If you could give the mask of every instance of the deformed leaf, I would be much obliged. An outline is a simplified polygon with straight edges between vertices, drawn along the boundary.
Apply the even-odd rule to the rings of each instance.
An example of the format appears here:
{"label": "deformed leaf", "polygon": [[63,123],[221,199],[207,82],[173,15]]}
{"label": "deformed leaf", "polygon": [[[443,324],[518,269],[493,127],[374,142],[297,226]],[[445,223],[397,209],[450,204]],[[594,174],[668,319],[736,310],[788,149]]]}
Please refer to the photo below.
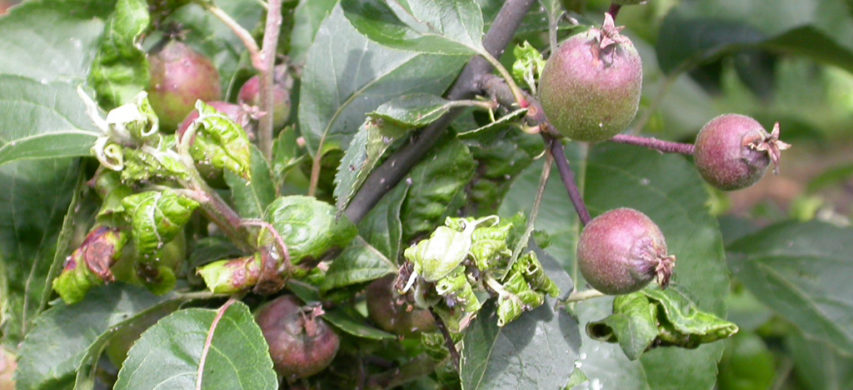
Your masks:
{"label": "deformed leaf", "polygon": [[287,246],[292,264],[298,264],[304,260],[320,260],[329,250],[345,248],[358,233],[356,226],[344,216],[337,216],[334,207],[313,197],[293,195],[281,197],[272,202],[265,210],[264,217],[278,232]]}
{"label": "deformed leaf", "polygon": [[848,326],[853,320],[853,286],[848,279],[853,270],[850,254],[853,250],[853,229],[843,228],[820,222],[799,223],[795,222],[783,222],[763,229],[737,240],[729,246],[729,265],[740,282],[761,301],[802,331],[806,337],[824,342],[844,353],[853,353],[853,327]]}
{"label": "deformed leaf", "polygon": [[696,305],[673,287],[665,290],[655,289],[646,289],[629,294],[617,296],[613,302],[613,313],[604,320],[587,323],[587,333],[594,339],[610,342],[618,342],[629,359],[634,360],[651,348],[662,346],[676,346],[684,348],[695,348],[702,344],[712,342],[731,336],[738,331],[737,326],[710,313],[699,310]]}
{"label": "deformed leaf", "polygon": [[190,152],[193,158],[198,164],[211,166],[217,169],[226,169],[247,180],[251,180],[251,151],[248,136],[242,127],[228,117],[201,101],[197,101],[196,110],[201,114],[192,124],[196,129]]}
{"label": "deformed leaf", "polygon": [[331,264],[325,276],[321,289],[325,291],[354,284],[364,283],[397,271],[396,265],[377,250],[360,237],[356,237]]}
{"label": "deformed leaf", "polygon": [[99,352],[111,335],[108,330],[127,322],[132,321],[147,310],[175,298],[170,296],[159,297],[141,288],[119,284],[113,284],[91,291],[83,301],[71,306],[61,303],[40,315],[22,345],[16,377],[18,388],[27,389],[56,389],[59,383],[66,383],[73,380],[76,373],[86,361],[85,357],[93,351]]}
{"label": "deformed leaf", "polygon": [[360,33],[381,44],[399,49],[448,55],[465,55],[485,51],[482,45],[483,25],[483,17],[479,5],[474,0],[410,0],[406,1],[359,0],[343,2],[344,11],[350,22]]}
{"label": "deformed leaf", "polygon": [[89,76],[92,85],[97,92],[100,103],[104,106],[115,107],[128,102],[139,92],[147,87],[149,80],[148,64],[146,54],[141,48],[141,36],[148,27],[149,23],[148,5],[145,0],[121,0],[116,2],[116,7],[109,19]]}
{"label": "deformed leaf", "polygon": [[122,202],[132,227],[132,236],[136,251],[141,255],[148,255],[152,254],[166,243],[175,238],[189,220],[193,212],[200,204],[196,201],[183,196],[172,190],[148,191],[131,195],[124,198]]}
{"label": "deformed leaf", "polygon": [[[226,309],[214,330],[212,326],[217,310],[194,308],[177,311],[164,318],[145,332],[130,350],[123,366],[119,372],[115,390],[163,388],[186,389],[277,389],[278,383],[266,342],[248,307],[241,302],[237,302]],[[213,330],[210,348],[206,356],[203,355],[206,339]]]}

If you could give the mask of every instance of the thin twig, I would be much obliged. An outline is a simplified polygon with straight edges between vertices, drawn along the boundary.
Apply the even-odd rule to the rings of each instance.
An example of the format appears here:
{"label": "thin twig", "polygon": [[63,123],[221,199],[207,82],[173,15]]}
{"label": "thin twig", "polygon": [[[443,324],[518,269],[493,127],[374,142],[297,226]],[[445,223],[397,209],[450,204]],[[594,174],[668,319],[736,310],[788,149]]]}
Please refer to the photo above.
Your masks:
{"label": "thin twig", "polygon": [[272,160],[274,111],[273,77],[277,44],[282,21],[281,8],[282,0],[269,0],[261,54],[262,68],[259,68],[261,111],[267,113],[260,118],[258,133],[259,149],[268,161]]}
{"label": "thin twig", "polygon": [[618,4],[612,4],[609,8],[608,12],[614,20],[614,22],[622,6]]}
{"label": "thin twig", "polygon": [[585,225],[589,222],[591,218],[575,181],[574,175],[571,169],[562,144],[560,140],[556,138],[545,137],[550,139],[549,151],[553,156],[557,166],[563,183],[582,224]]}
{"label": "thin twig", "polygon": [[200,2],[198,3],[225,24],[241,41],[248,50],[254,67],[259,70],[262,70],[263,62],[259,48],[250,33],[220,8],[216,6],[213,2]]}
{"label": "thin twig", "polygon": [[694,151],[694,144],[680,143],[661,140],[652,137],[650,138],[625,134],[618,134],[609,140],[616,143],[636,145],[666,153],[678,153],[686,155],[692,155]]}
{"label": "thin twig", "polygon": [[214,333],[221,319],[229,307],[238,301],[233,297],[228,299],[218,311],[212,322],[205,341],[202,352],[197,373],[196,386],[196,390],[201,390],[202,388],[203,373],[207,357],[211,346]]}
{"label": "thin twig", "polygon": [[[346,216],[356,223],[363,218],[385,193],[389,192],[427,152],[445,132],[450,123],[461,113],[461,109],[455,109],[424,129],[416,138],[391,156],[379,167],[373,171],[353,198],[346,210]],[[536,0],[508,0],[504,4],[484,38],[483,45],[495,58],[499,58],[514,36],[524,17],[533,5]],[[473,58],[465,67],[446,96],[450,100],[467,99],[473,97],[480,89],[478,83],[481,76],[490,73],[492,68],[486,59],[478,56]]]}
{"label": "thin twig", "polygon": [[438,315],[432,307],[428,308],[434,319],[437,327],[442,334],[445,340],[445,344],[450,354],[454,367],[458,371],[460,368],[460,355],[457,349],[450,333],[443,321]]}
{"label": "thin twig", "polygon": [[269,230],[272,235],[277,247],[282,252],[285,269],[288,273],[291,268],[291,261],[288,248],[282,237],[272,224],[262,220],[245,220],[241,221],[241,226],[254,226]]}

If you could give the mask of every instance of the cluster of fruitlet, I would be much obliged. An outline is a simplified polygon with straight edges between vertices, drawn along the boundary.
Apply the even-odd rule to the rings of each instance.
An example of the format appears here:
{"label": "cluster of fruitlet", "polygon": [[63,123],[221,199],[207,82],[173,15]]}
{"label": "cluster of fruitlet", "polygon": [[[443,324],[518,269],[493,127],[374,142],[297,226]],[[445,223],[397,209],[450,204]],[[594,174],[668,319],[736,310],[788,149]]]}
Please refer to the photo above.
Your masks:
{"label": "cluster of fruitlet", "polygon": [[[551,127],[560,135],[576,141],[597,142],[612,139],[627,128],[637,113],[642,86],[642,67],[641,58],[629,38],[621,34],[622,27],[616,27],[612,15],[606,12],[603,26],[570,36],[547,61],[541,75],[538,93],[544,113]],[[667,287],[676,258],[668,254],[664,237],[657,225],[644,214],[636,210],[623,208],[609,211],[588,222],[580,238],[577,251],[579,267],[588,283],[605,294],[622,294],[639,290],[656,278],[662,288]],[[681,151],[693,155],[695,166],[703,178],[714,187],[727,191],[745,188],[759,181],[772,161],[777,171],[781,151],[790,146],[779,140],[779,123],[769,133],[754,119],[740,114],[726,114],[712,119],[699,132],[694,145],[673,145],[667,142],[647,139],[636,143],[633,138],[621,138],[618,142],[633,143],[666,151]]]}

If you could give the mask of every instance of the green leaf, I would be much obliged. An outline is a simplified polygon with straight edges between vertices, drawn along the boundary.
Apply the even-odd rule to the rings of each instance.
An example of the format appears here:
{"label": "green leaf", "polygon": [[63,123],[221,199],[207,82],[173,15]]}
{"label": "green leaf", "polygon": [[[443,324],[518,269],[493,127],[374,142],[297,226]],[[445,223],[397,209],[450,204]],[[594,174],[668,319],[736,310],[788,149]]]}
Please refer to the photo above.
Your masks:
{"label": "green leaf", "polygon": [[674,288],[670,288],[666,290],[648,289],[615,297],[613,304],[613,314],[602,320],[588,323],[587,332],[593,339],[610,342],[617,342],[630,360],[635,360],[648,350],[656,347],[673,345],[685,348],[695,348],[704,343],[709,343],[735,334],[738,330],[737,326],[714,315],[697,309],[693,303]]}
{"label": "green leaf", "polygon": [[368,114],[371,118],[389,121],[398,126],[405,127],[421,127],[429,124],[435,121],[445,114],[454,106],[454,102],[447,100],[435,95],[426,93],[416,93],[400,96],[381,105],[374,111]]}
{"label": "green leaf", "polygon": [[46,83],[59,80],[68,81],[74,80],[79,81],[85,80],[89,72],[90,65],[97,51],[99,39],[104,29],[104,21],[113,8],[114,2],[104,0],[100,1],[91,1],[76,0],[68,1],[46,0],[48,1],[27,2],[12,9],[9,15],[0,19],[0,62],[0,74],[21,76]]}
{"label": "green leaf", "polygon": [[846,279],[853,271],[853,264],[848,259],[853,250],[853,229],[841,228],[821,222],[798,223],[794,222],[784,222],[766,228],[737,240],[729,246],[729,264],[736,277],[761,301],[802,331],[810,339],[821,341],[846,354],[853,353],[853,329],[849,325],[853,319],[853,285]]}
{"label": "green leaf", "polygon": [[263,218],[273,225],[287,245],[292,264],[298,264],[304,260],[320,260],[329,250],[345,248],[357,234],[357,228],[344,216],[337,216],[334,207],[313,197],[295,195],[278,198],[267,207]]}
{"label": "green leaf", "polygon": [[66,82],[40,82],[32,79],[8,75],[0,75],[0,110],[3,114],[0,118],[0,165],[19,160],[48,159],[89,155],[97,137],[102,134],[86,114],[86,107],[75,86]]}
{"label": "green leaf", "polygon": [[334,180],[335,184],[334,195],[336,199],[336,205],[339,211],[343,211],[369,174],[379,161],[382,156],[392,145],[394,141],[407,133],[396,125],[368,118],[360,127],[347,148],[338,167]]}
{"label": "green leaf", "polygon": [[136,95],[147,87],[149,82],[149,72],[146,54],[140,47],[142,35],[148,27],[150,20],[147,1],[141,0],[121,0],[116,2],[116,9],[109,19],[89,76],[91,84],[97,92],[99,102],[104,106],[112,108],[130,102]]}
{"label": "green leaf", "polygon": [[408,192],[409,185],[404,181],[399,183],[389,192],[385,194],[382,198],[358,224],[360,236],[380,252],[393,263],[397,264],[401,249],[402,231],[402,222],[400,218],[400,213],[403,202]]}
{"label": "green leaf", "polygon": [[[211,329],[217,310],[193,308],[178,311],[164,318],[146,331],[131,349],[119,373],[115,390],[163,388],[186,389],[197,388],[197,382],[201,381],[201,389],[277,389],[278,382],[264,337],[246,305],[238,301],[226,309],[215,329]],[[203,356],[205,341],[212,330],[213,334],[209,351]],[[204,365],[199,378],[199,367],[204,357]]]}
{"label": "green leaf", "polygon": [[344,332],[357,337],[375,340],[395,340],[397,336],[392,334],[368,325],[367,320],[359,315],[353,313],[349,310],[345,310],[341,308],[336,308],[325,313],[322,318],[330,324]]}
{"label": "green leaf", "polygon": [[427,156],[411,170],[404,182],[411,183],[408,194],[401,211],[401,219],[403,223],[403,240],[407,241],[419,234],[432,231],[433,227],[443,222],[445,217],[456,211],[459,205],[459,201],[464,195],[464,188],[473,175],[476,165],[468,148],[455,138],[447,138],[433,148],[432,154]]}
{"label": "green leaf", "polygon": [[24,389],[55,389],[62,383],[72,380],[77,372],[93,362],[111,335],[110,330],[128,323],[144,315],[146,311],[171,300],[176,303],[173,296],[158,297],[141,288],[119,284],[114,284],[94,290],[80,303],[70,306],[60,303],[40,315],[22,345],[17,372],[17,387]]}
{"label": "green leaf", "polygon": [[68,159],[52,159],[24,163],[19,162],[3,165],[0,169],[0,202],[5,207],[0,207],[0,260],[5,261],[9,293],[8,298],[9,320],[4,324],[3,333],[6,338],[19,341],[39,310],[40,302],[51,291],[46,279],[54,257],[57,235],[70,202],[80,168],[78,164]]}
{"label": "green leaf", "polygon": [[200,115],[187,131],[195,127],[196,131],[190,151],[193,158],[198,164],[211,166],[217,169],[229,170],[247,180],[251,180],[251,144],[246,133],[242,127],[227,116],[199,100],[195,106]]}
{"label": "green leaf", "polygon": [[[670,253],[678,257],[672,282],[703,310],[722,317],[725,313],[724,304],[729,285],[722,249],[722,242],[715,219],[709,215],[705,203],[708,198],[703,182],[692,165],[681,156],[667,155],[628,146],[602,143],[591,148],[588,155],[581,154],[579,148],[570,147],[568,153],[572,166],[584,191],[584,198],[593,216],[617,207],[630,207],[644,212],[660,227],[666,238]],[[650,351],[637,361],[629,361],[618,346],[591,340],[584,333],[581,354],[586,359],[578,360],[591,383],[600,383],[603,388],[634,389],[658,388],[675,389],[712,387],[716,378],[716,364],[722,353],[721,343],[704,345],[694,350],[675,348],[662,348]],[[548,252],[561,262],[576,280],[579,291],[586,287],[575,267],[575,248],[579,231],[577,218],[558,175],[554,172],[548,181],[535,229],[547,232],[551,239]],[[505,217],[529,209],[537,189],[542,166],[538,162],[527,169],[513,184],[501,207],[500,214]],[[612,298],[602,298],[583,302],[576,307],[581,326],[610,315]],[[630,191],[613,191],[614,188],[630,188]]]}
{"label": "green leaf", "polygon": [[798,332],[788,335],[785,341],[791,357],[793,357],[795,370],[798,380],[806,389],[815,390],[833,389],[837,390],[853,388],[853,358],[849,355],[843,355],[826,344],[814,342]]}
{"label": "green leaf", "polygon": [[311,154],[322,154],[333,149],[346,149],[357,129],[356,124],[363,122],[365,114],[395,97],[416,92],[441,94],[455,78],[457,72],[466,61],[464,57],[452,57],[400,51],[384,47],[369,41],[352,28],[340,8],[336,7],[330,16],[323,22],[307,55],[300,93],[299,116],[299,126]]}
{"label": "green leaf", "polygon": [[347,18],[359,32],[374,41],[393,48],[446,55],[466,55],[484,52],[482,44],[483,28],[483,17],[479,6],[474,0],[411,0],[403,1],[358,0],[342,2],[342,5]]}
{"label": "green leaf", "polygon": [[337,4],[338,0],[313,0],[309,1],[301,1],[294,11],[294,22],[291,34],[291,42],[289,54],[294,63],[303,64],[308,51],[322,22],[329,16]]}
{"label": "green leaf", "polygon": [[161,191],[148,191],[135,194],[126,197],[121,200],[132,228],[132,236],[137,254],[147,257],[152,255],[166,243],[172,240],[182,231],[183,227],[189,220],[193,212],[199,205],[197,201],[183,196],[175,191],[169,189]]}
{"label": "green leaf", "polygon": [[571,374],[576,368],[572,361],[577,358],[580,347],[580,338],[577,321],[564,311],[554,311],[551,304],[545,304],[503,327],[498,327],[496,317],[494,303],[491,301],[483,307],[464,335],[460,375],[463,389],[554,389],[563,387]]}
{"label": "green leaf", "polygon": [[224,177],[225,181],[231,190],[231,198],[237,212],[244,218],[261,218],[265,209],[275,198],[276,193],[274,185],[272,181],[270,169],[264,157],[255,145],[250,144],[251,154],[251,163],[250,172],[251,180],[247,180],[235,174],[229,170],[224,171]]}
{"label": "green leaf", "polygon": [[703,61],[731,52],[746,48],[757,47],[789,54],[803,55],[853,71],[853,16],[849,11],[849,3],[842,0],[784,0],[769,2],[758,0],[701,0],[681,3],[670,11],[660,27],[657,45],[657,56],[662,69],[668,73],[689,68]]}
{"label": "green leaf", "polygon": [[356,237],[331,264],[325,276],[321,290],[326,291],[336,288],[372,281],[388,274],[396,272],[396,265],[375,248],[371,246],[362,238]]}

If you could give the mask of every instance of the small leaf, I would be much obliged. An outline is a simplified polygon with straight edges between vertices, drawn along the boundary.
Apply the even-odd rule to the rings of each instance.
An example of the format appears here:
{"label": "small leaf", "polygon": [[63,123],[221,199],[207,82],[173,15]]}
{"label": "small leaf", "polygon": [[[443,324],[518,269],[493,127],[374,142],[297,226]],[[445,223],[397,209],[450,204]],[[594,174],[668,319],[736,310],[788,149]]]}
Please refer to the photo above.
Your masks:
{"label": "small leaf", "polygon": [[407,133],[396,125],[368,118],[360,127],[343,156],[335,176],[335,186],[334,193],[338,210],[341,211],[345,209],[352,197],[379,161],[383,154],[392,146],[395,141]]}
{"label": "small leaf", "polygon": [[853,284],[849,283],[847,276],[853,273],[853,262],[849,261],[853,248],[853,229],[836,227],[822,222],[797,223],[793,222],[784,222],[766,228],[737,240],[729,246],[729,264],[736,277],[761,301],[802,331],[810,339],[821,341],[844,353],[853,353],[853,327],[848,326],[853,319]]}
{"label": "small leaf", "polygon": [[421,127],[429,124],[435,121],[445,114],[454,106],[453,102],[432,94],[422,93],[414,93],[416,94],[403,95],[381,105],[374,111],[368,114],[371,118],[389,121],[400,127]]}
{"label": "small leaf", "polygon": [[360,237],[356,237],[331,264],[325,276],[321,290],[326,291],[336,288],[372,281],[388,274],[396,272],[397,268],[395,264],[387,258],[375,248],[371,246]]}
{"label": "small leaf", "polygon": [[343,1],[343,7],[347,18],[360,33],[381,44],[399,49],[447,55],[465,55],[485,51],[482,45],[483,25],[483,17],[479,6],[474,0],[411,0],[404,2],[388,2],[380,0]]}
{"label": "small leaf", "polygon": [[187,198],[172,190],[161,191],[148,191],[130,195],[121,200],[127,214],[127,218],[131,223],[133,240],[137,253],[144,256],[150,255],[177,236],[182,231],[183,227],[189,220],[193,212],[199,205],[197,201]]}
{"label": "small leaf", "polygon": [[75,86],[65,82],[42,82],[16,76],[0,75],[0,112],[4,112],[0,119],[0,165],[16,160],[47,159],[66,157],[87,156],[97,137],[102,134],[86,114],[86,107]]}
{"label": "small leaf", "polygon": [[149,72],[146,54],[141,48],[141,39],[142,35],[148,27],[150,21],[147,2],[143,0],[121,0],[116,2],[116,8],[109,19],[89,76],[92,85],[97,92],[98,99],[102,106],[115,107],[130,102],[135,95],[146,88],[149,82]]}
{"label": "small leaf", "polygon": [[151,308],[174,299],[170,296],[158,297],[141,288],[118,284],[114,284],[91,291],[83,301],[71,307],[61,303],[40,315],[22,345],[17,372],[17,388],[28,389],[54,389],[57,383],[71,380],[87,361],[91,363],[87,356],[94,352],[98,354],[111,335],[108,330],[133,320]]}
{"label": "small leaf", "polygon": [[241,302],[236,302],[225,311],[213,333],[209,352],[204,361],[201,379],[198,375],[205,343],[217,314],[216,310],[193,308],[178,311],[164,318],[145,332],[131,349],[119,373],[115,388],[120,390],[161,388],[188,389],[197,388],[197,381],[201,381],[201,389],[276,389],[278,384],[266,342],[248,307]]}
{"label": "small leaf", "polygon": [[227,116],[219,112],[214,108],[199,100],[196,104],[196,109],[200,114],[191,126],[196,126],[196,132],[190,150],[192,157],[198,164],[211,166],[218,169],[226,169],[242,177],[247,180],[251,180],[251,149],[247,134],[242,127]]}
{"label": "small leaf", "polygon": [[383,331],[367,324],[366,319],[356,314],[341,308],[336,308],[325,313],[322,318],[330,324],[344,332],[357,337],[375,340],[393,340],[397,338],[396,335]]}
{"label": "small leaf", "polygon": [[275,198],[276,193],[274,185],[272,181],[270,170],[266,160],[256,146],[250,144],[251,154],[251,180],[247,180],[235,174],[229,170],[224,171],[224,177],[225,181],[231,190],[231,198],[237,212],[244,218],[262,218],[264,210]]}
{"label": "small leaf", "polygon": [[356,31],[346,19],[340,6],[336,6],[317,31],[314,42],[308,52],[301,85],[299,111],[299,127],[311,154],[322,154],[333,149],[346,150],[365,114],[395,97],[416,92],[440,94],[453,82],[459,69],[468,59],[463,57],[452,57],[400,51],[381,46],[370,41]]}
{"label": "small leaf", "polygon": [[385,194],[382,198],[358,224],[360,235],[370,244],[379,251],[393,263],[397,264],[399,256],[402,237],[402,222],[400,218],[401,207],[408,191],[409,185],[403,181],[397,184],[393,190]]}

